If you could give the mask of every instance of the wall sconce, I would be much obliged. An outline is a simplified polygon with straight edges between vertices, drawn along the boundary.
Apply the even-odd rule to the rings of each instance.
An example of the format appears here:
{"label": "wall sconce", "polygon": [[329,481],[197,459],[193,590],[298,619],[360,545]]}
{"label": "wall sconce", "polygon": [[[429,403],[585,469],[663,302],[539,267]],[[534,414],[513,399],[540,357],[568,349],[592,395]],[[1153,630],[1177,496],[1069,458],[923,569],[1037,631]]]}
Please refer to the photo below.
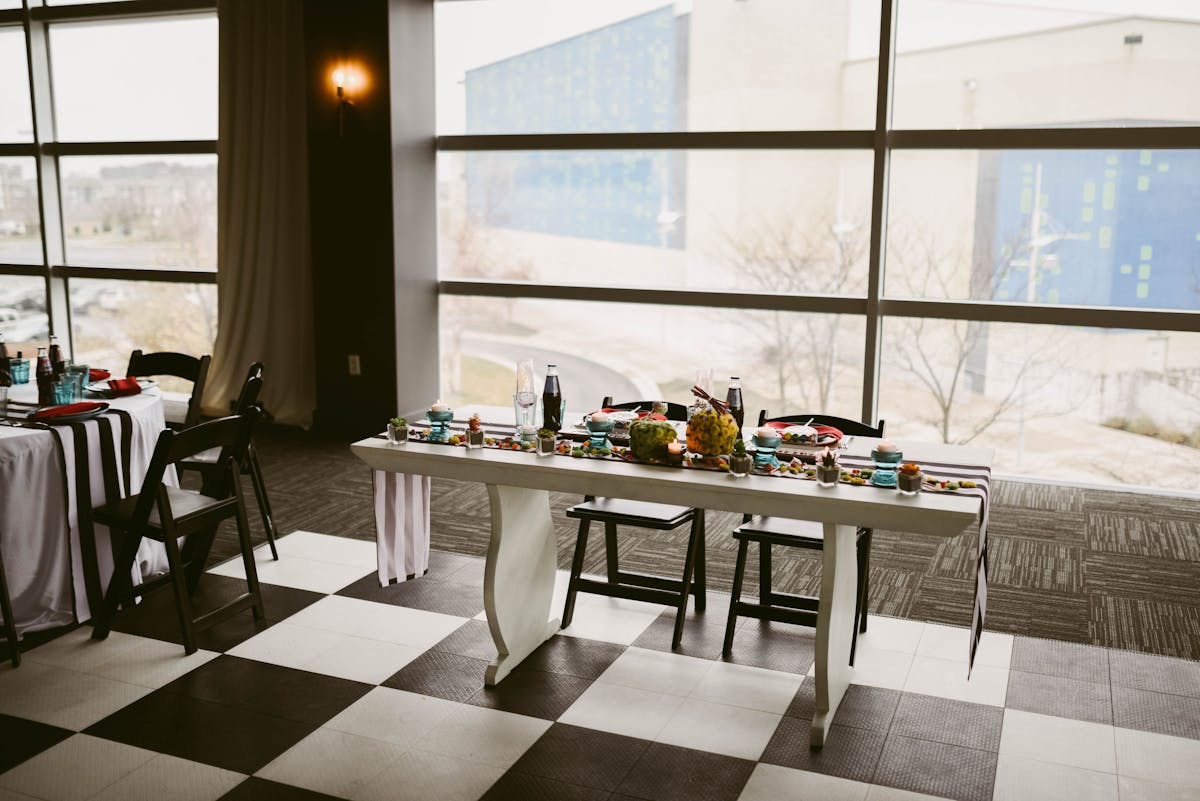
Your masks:
{"label": "wall sconce", "polygon": [[346,108],[355,104],[354,99],[364,88],[366,84],[365,73],[357,64],[340,64],[331,71],[330,77],[335,89],[338,106],[338,134],[341,139],[344,134],[344,117]]}

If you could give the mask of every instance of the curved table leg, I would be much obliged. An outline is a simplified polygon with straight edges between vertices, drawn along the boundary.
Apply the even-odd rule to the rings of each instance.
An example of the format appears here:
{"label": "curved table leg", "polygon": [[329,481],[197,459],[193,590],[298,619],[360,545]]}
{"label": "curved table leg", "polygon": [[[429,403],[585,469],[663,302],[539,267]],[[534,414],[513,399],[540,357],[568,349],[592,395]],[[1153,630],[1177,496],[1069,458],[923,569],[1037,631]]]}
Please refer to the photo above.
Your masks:
{"label": "curved table leg", "polygon": [[484,587],[485,610],[498,655],[485,671],[485,683],[490,686],[498,683],[538,646],[559,631],[559,619],[550,617],[557,562],[557,548],[547,491],[488,484],[492,528],[485,570]]}
{"label": "curved table leg", "polygon": [[856,594],[856,526],[825,523],[822,574],[815,649],[815,706],[809,741],[813,747],[822,747],[838,706],[848,686],[851,673],[849,663]]}

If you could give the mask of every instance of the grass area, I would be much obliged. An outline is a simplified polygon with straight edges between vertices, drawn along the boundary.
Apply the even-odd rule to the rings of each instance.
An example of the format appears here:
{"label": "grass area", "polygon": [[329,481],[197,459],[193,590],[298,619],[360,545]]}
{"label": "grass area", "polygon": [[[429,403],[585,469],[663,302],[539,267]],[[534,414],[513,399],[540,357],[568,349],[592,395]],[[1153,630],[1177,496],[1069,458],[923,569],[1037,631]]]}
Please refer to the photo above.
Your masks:
{"label": "grass area", "polygon": [[460,364],[460,387],[458,391],[449,393],[445,400],[454,407],[470,404],[498,405],[503,406],[511,404],[516,378],[515,368],[502,365],[474,356],[462,356]]}

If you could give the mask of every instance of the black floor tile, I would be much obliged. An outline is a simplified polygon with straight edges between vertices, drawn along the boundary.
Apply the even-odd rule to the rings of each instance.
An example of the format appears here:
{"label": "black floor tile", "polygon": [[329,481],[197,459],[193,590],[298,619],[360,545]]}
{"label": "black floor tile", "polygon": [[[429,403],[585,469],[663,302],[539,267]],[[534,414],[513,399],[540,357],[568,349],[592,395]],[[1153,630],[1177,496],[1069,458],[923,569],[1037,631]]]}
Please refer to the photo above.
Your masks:
{"label": "black floor tile", "polygon": [[[323,598],[324,594],[275,585],[261,584],[263,600],[266,615],[264,620],[255,620],[251,611],[247,609],[216,625],[198,633],[197,642],[200,648],[224,652]],[[173,594],[170,587],[164,587],[150,593],[140,604],[124,609],[116,616],[112,630],[182,644]],[[193,600],[197,614],[216,608],[246,591],[244,580],[205,573],[200,581]]]}
{"label": "black floor tile", "polygon": [[1109,682],[1109,661],[1107,651],[1098,647],[1065,642],[1021,637],[1015,637],[1010,666],[1012,670],[1104,684]]}
{"label": "black floor tile", "polygon": [[998,757],[996,753],[898,736],[888,736],[872,783],[963,801],[991,801]]}
{"label": "black floor tile", "polygon": [[254,773],[314,730],[317,726],[196,699],[175,693],[156,691],[88,728],[85,733],[143,748],[247,774]]}
{"label": "black floor tile", "polygon": [[730,662],[790,673],[805,674],[813,664],[815,653],[815,631],[806,627],[763,621],[750,621],[736,630]]}
{"label": "black floor tile", "polygon": [[1200,697],[1200,662],[1122,651],[1112,651],[1109,655],[1112,685],[1135,689],[1196,697]]}
{"label": "black floor tile", "polygon": [[164,686],[159,691],[187,696],[199,700],[221,704],[315,726],[321,725],[351,705],[372,689],[370,685],[311,672],[226,655],[222,655]]}
{"label": "black floor tile", "polygon": [[912,693],[902,693],[890,731],[891,735],[924,740],[987,751],[998,752],[1003,722],[1003,709],[999,707]]}
{"label": "black floor tile", "polygon": [[1112,689],[1112,702],[1113,722],[1117,727],[1139,730],[1200,740],[1200,699],[1189,697],[1133,689],[1115,685]]}
{"label": "black floor tile", "polygon": [[384,686],[459,702],[465,702],[484,687],[484,673],[487,666],[486,662],[452,654],[432,650],[426,652],[381,684]]}
{"label": "black floor tile", "polygon": [[751,761],[652,742],[618,788],[618,794],[654,801],[734,801],[740,794],[756,764]]}
{"label": "black floor tile", "polygon": [[647,649],[673,653],[699,658],[714,660],[720,657],[723,644],[724,630],[718,626],[707,624],[705,620],[692,614],[690,608],[685,620],[680,647],[673,651],[671,647],[674,628],[676,611],[673,609],[662,612],[643,632],[634,642],[633,646]]}
{"label": "black floor tile", "polygon": [[498,654],[488,623],[484,621],[471,619],[438,643],[433,646],[433,650],[453,654],[487,662],[494,660]]}
{"label": "black floor tile", "polygon": [[1007,708],[1111,725],[1113,721],[1112,693],[1108,683],[1095,683],[1068,678],[1011,670],[1005,704]]}
{"label": "black floor tile", "polygon": [[649,746],[649,741],[564,724],[556,723],[511,767],[513,771],[539,776],[572,785],[578,785],[609,791],[617,788]]}
{"label": "black floor tile", "polygon": [[255,777],[249,777],[218,800],[221,801],[341,801],[332,796]]}
{"label": "black floor tile", "polygon": [[446,582],[428,576],[380,587],[376,573],[372,573],[340,590],[337,595],[467,618],[473,617],[484,609],[482,584],[463,584]]}
{"label": "black floor tile", "polygon": [[835,724],[831,726],[823,747],[817,750],[811,747],[810,720],[784,716],[760,758],[762,762],[864,782],[870,781],[875,771],[885,740],[885,732],[851,728]]}
{"label": "black floor tile", "polygon": [[73,731],[8,715],[0,714],[0,774],[73,735]]}
{"label": "black floor tile", "polygon": [[492,687],[484,686],[465,701],[471,704],[554,721],[565,712],[591,684],[592,680],[564,674],[545,672],[527,668],[523,663],[497,685]]}
{"label": "black floor tile", "polygon": [[572,785],[549,779],[513,771],[509,771],[496,782],[482,797],[481,801],[606,801],[610,795],[607,791]]}
{"label": "black floor tile", "polygon": [[[833,723],[837,725],[882,732],[886,733],[891,725],[901,693],[893,690],[862,685],[850,685],[838,707]],[[815,707],[815,679],[807,676],[784,715],[811,720]]]}
{"label": "black floor tile", "polygon": [[521,663],[521,668],[528,668],[593,680],[599,677],[627,648],[622,645],[563,635],[553,637],[540,646]]}

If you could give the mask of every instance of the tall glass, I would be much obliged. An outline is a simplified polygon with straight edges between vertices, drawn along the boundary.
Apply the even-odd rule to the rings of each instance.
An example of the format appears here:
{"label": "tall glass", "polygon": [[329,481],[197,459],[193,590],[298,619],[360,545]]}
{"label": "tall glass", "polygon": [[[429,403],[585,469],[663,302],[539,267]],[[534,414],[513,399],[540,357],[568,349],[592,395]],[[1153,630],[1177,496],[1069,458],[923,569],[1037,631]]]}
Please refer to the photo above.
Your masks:
{"label": "tall glass", "polygon": [[522,359],[517,361],[516,374],[516,386],[513,398],[516,423],[516,431],[518,435],[522,432],[523,426],[531,426],[535,425],[537,398],[536,376],[534,372],[532,359]]}

